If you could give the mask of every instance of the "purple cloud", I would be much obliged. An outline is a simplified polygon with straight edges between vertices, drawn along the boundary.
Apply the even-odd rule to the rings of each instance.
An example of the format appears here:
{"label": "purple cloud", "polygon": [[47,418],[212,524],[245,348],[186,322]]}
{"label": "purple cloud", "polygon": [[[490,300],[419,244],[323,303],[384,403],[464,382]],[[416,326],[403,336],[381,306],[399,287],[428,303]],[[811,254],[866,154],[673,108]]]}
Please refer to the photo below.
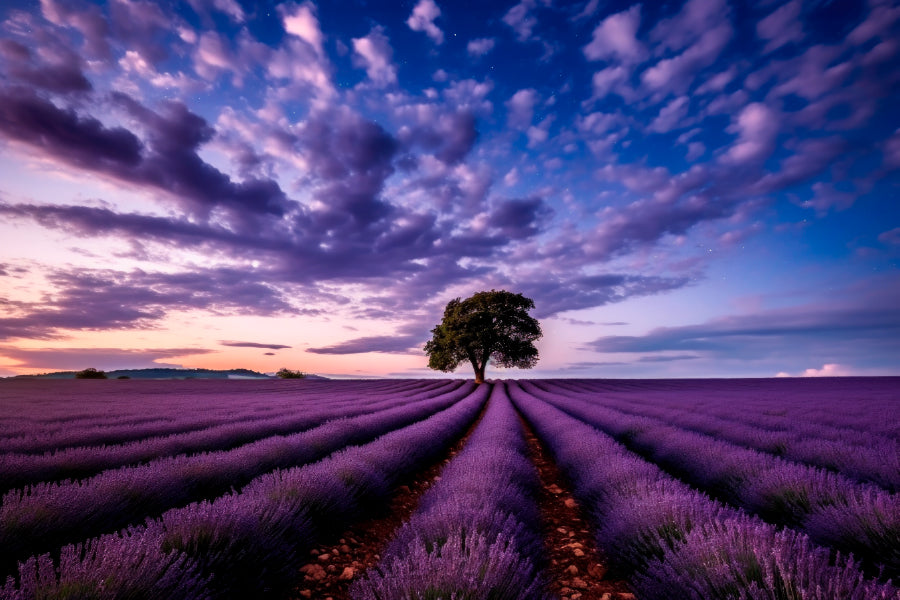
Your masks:
{"label": "purple cloud", "polygon": [[592,350],[605,353],[637,353],[686,352],[709,358],[760,360],[774,357],[829,362],[851,363],[857,360],[881,364],[900,351],[900,309],[895,301],[898,291],[896,282],[877,279],[842,292],[831,301],[721,318],[697,325],[657,328],[640,336],[604,336],[587,345]]}
{"label": "purple cloud", "polygon": [[552,211],[542,198],[532,197],[533,198],[504,200],[498,203],[490,214],[488,221],[489,226],[497,229],[507,239],[515,240],[534,236],[546,225],[546,221],[551,217]]}
{"label": "purple cloud", "polygon": [[220,345],[230,347],[241,347],[265,349],[276,350],[293,348],[292,346],[279,344],[272,344],[251,342],[233,341],[219,341]]}
{"label": "purple cloud", "polygon": [[22,338],[43,339],[60,338],[66,330],[120,330],[153,328],[171,310],[201,309],[214,313],[230,314],[238,310],[243,314],[272,315],[295,311],[275,290],[263,283],[248,280],[245,273],[224,268],[180,273],[149,273],[142,271],[127,272],[78,269],[66,272],[58,271],[48,277],[55,290],[52,297],[45,301],[8,305],[7,316],[0,318],[0,339]]}
{"label": "purple cloud", "polygon": [[126,349],[110,348],[23,348],[8,346],[0,346],[0,355],[17,362],[18,368],[62,370],[78,370],[91,367],[107,370],[153,367],[164,368],[182,368],[183,364],[159,362],[173,358],[195,356],[213,353],[213,350],[198,348]]}
{"label": "purple cloud", "polygon": [[[77,92],[86,92],[92,89],[92,85],[83,73],[81,59],[75,54],[63,47],[61,52],[57,52],[52,62],[43,62],[26,46],[10,39],[0,39],[0,67],[9,79],[30,86],[62,94]],[[43,56],[47,56],[48,52],[44,51]]]}

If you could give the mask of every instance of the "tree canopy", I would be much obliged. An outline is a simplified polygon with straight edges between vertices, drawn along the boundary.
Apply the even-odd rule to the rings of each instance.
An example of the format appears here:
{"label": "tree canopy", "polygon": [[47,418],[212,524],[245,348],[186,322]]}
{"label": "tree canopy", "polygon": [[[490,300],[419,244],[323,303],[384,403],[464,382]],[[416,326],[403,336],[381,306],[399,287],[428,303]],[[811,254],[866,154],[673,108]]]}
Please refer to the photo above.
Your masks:
{"label": "tree canopy", "polygon": [[457,298],[447,303],[442,320],[432,331],[433,337],[423,348],[429,357],[429,368],[451,373],[460,363],[468,361],[474,369],[476,383],[483,383],[485,370],[489,362],[502,367],[532,368],[537,362],[539,357],[538,351],[533,342],[542,336],[539,322],[527,312],[534,308],[534,301],[521,295],[502,290],[481,291],[464,300]]}

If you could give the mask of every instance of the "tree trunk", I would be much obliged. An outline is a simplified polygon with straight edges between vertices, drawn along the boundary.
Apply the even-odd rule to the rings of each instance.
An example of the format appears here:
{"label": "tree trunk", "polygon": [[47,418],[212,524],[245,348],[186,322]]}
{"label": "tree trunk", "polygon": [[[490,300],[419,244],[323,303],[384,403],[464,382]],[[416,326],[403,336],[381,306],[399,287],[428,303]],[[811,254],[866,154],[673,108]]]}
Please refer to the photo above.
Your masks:
{"label": "tree trunk", "polygon": [[484,383],[485,366],[474,366],[475,376],[475,383],[480,384]]}

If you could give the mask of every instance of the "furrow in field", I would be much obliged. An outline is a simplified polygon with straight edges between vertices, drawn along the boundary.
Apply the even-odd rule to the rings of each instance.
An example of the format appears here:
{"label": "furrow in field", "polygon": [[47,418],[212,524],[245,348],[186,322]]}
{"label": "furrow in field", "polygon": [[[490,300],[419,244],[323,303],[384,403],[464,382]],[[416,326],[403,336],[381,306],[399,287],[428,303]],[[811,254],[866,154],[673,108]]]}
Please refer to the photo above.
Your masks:
{"label": "furrow in field", "polygon": [[460,452],[483,417],[484,407],[469,428],[462,436],[445,454],[414,475],[398,481],[399,486],[392,491],[393,495],[388,503],[369,518],[350,526],[337,537],[322,540],[318,547],[311,550],[305,562],[299,569],[301,575],[296,587],[289,596],[290,600],[303,600],[313,598],[331,598],[335,600],[349,600],[349,586],[366,570],[375,566],[397,530],[416,510],[422,497],[436,482],[441,480],[441,473],[449,462]]}
{"label": "furrow in field", "polygon": [[526,421],[522,419],[530,456],[538,471],[540,482],[537,499],[541,517],[541,527],[547,559],[546,574],[548,582],[548,591],[563,600],[629,600],[635,598],[627,583],[609,572],[608,557],[598,547],[592,534],[593,526],[586,512],[574,497],[570,483],[554,462],[547,448],[542,444]]}
{"label": "furrow in field", "polygon": [[367,571],[350,587],[350,597],[356,600],[372,600],[390,598],[487,598],[499,600],[543,600],[548,598],[541,573],[543,553],[534,493],[538,484],[536,471],[528,459],[521,426],[502,383],[480,385],[492,391],[483,419],[464,448],[445,468],[439,481],[423,496],[420,506],[389,543],[376,567]]}

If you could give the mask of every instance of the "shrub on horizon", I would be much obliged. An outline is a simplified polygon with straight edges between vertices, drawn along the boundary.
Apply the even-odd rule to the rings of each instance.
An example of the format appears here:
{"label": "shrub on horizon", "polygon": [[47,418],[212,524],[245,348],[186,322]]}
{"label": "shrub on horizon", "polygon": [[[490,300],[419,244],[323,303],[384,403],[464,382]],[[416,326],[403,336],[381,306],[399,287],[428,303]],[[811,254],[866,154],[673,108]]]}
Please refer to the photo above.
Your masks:
{"label": "shrub on horizon", "polygon": [[294,371],[286,368],[282,368],[276,373],[277,377],[284,379],[302,379],[306,377],[305,373],[301,371]]}
{"label": "shrub on horizon", "polygon": [[75,373],[75,379],[106,379],[108,378],[105,372],[94,368],[88,368],[81,371]]}

